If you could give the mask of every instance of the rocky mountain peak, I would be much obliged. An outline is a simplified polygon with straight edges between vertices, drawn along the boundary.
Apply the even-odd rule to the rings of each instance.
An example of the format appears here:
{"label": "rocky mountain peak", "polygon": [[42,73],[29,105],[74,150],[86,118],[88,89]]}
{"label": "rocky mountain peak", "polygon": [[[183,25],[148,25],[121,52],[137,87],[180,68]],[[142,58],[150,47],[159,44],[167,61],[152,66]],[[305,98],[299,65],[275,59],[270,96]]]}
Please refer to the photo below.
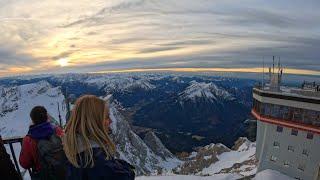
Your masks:
{"label": "rocky mountain peak", "polygon": [[203,82],[191,81],[189,86],[182,92],[179,95],[180,100],[185,101],[189,100],[193,101],[197,101],[199,99],[204,99],[208,101],[217,101],[218,99],[231,100],[235,98],[229,93],[229,92],[222,88],[217,86],[216,84],[210,82],[210,83]]}

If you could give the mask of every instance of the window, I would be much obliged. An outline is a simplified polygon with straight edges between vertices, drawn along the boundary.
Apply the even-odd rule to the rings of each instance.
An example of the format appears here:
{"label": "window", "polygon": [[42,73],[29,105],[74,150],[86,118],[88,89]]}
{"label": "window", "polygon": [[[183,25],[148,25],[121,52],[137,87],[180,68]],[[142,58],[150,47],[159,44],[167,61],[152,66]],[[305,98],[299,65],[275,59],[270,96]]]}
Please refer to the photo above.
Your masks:
{"label": "window", "polygon": [[298,122],[300,122],[302,119],[302,113],[303,115],[302,109],[298,108],[294,108],[293,111],[293,119],[291,120]]}
{"label": "window", "polygon": [[301,163],[298,167],[298,168],[300,171],[304,171],[305,167],[305,165],[301,165]]}
{"label": "window", "polygon": [[307,139],[311,139],[312,141],[313,137],[313,133],[307,133]]}
{"label": "window", "polygon": [[309,156],[309,151],[307,149],[303,149],[303,150],[302,154],[306,156]]}
{"label": "window", "polygon": [[292,129],[291,135],[297,136],[298,134],[298,130],[294,129]]}
{"label": "window", "polygon": [[273,143],[273,145],[275,148],[279,148],[280,147],[280,143],[276,141]]}
{"label": "window", "polygon": [[291,152],[294,152],[294,147],[292,146],[288,146],[288,150]]}
{"label": "window", "polygon": [[290,165],[288,161],[285,161],[284,164],[285,167],[290,167]]}
{"label": "window", "polygon": [[278,105],[274,105],[272,113],[272,117],[277,118],[282,118],[282,116],[280,110],[280,106]]}
{"label": "window", "polygon": [[269,117],[269,116],[273,116],[272,115],[273,104],[265,104],[265,115]]}
{"label": "window", "polygon": [[279,126],[277,126],[277,132],[283,132],[283,127]]}
{"label": "window", "polygon": [[277,157],[273,156],[271,156],[270,159],[270,161],[275,162],[277,161]]}

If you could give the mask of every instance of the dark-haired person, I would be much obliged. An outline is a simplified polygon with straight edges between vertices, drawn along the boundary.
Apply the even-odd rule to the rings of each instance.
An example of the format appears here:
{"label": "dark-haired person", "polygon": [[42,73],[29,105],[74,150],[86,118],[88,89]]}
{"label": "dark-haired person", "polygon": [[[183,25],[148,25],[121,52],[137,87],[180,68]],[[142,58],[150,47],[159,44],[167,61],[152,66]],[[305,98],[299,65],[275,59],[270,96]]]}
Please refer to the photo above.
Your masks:
{"label": "dark-haired person", "polygon": [[[26,169],[32,169],[31,179],[44,179],[48,180],[53,178],[46,177],[48,172],[43,173],[45,168],[48,171],[46,168],[50,165],[46,165],[45,158],[50,157],[50,148],[62,146],[61,139],[60,139],[63,135],[63,130],[59,127],[52,124],[48,121],[48,117],[47,110],[41,106],[37,106],[32,109],[30,113],[30,117],[32,121],[32,125],[29,128],[28,134],[24,137],[21,151],[19,161],[21,166]],[[51,143],[51,140],[56,140],[54,141],[59,144],[56,145]],[[46,157],[40,155],[47,153]],[[60,137],[58,141],[56,137]],[[41,141],[41,148],[40,146]]]}

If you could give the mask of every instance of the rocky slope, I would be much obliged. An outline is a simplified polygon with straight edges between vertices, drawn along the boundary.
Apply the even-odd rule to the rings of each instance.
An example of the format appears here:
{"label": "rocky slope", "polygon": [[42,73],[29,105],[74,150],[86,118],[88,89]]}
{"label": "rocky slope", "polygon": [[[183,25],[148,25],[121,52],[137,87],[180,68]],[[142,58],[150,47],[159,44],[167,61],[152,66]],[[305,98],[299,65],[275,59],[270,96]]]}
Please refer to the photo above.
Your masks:
{"label": "rocky slope", "polygon": [[178,174],[188,175],[192,175],[196,174],[202,176],[212,176],[220,174],[235,174],[240,177],[244,177],[253,175],[256,173],[255,144],[251,142],[246,138],[239,138],[232,149],[230,149],[222,144],[211,144],[207,146],[203,147],[197,149],[197,151],[191,153],[188,157],[184,158],[184,163],[177,168],[173,171]]}
{"label": "rocky slope", "polygon": [[150,132],[143,140],[137,135],[133,132],[129,124],[124,117],[118,110],[121,106],[115,101],[111,99],[110,108],[110,116],[113,122],[112,124],[113,138],[115,143],[116,143],[120,158],[125,160],[136,166],[135,167],[139,174],[160,174],[164,172],[167,172],[181,164],[181,161],[177,159],[174,155],[170,153],[154,133]]}

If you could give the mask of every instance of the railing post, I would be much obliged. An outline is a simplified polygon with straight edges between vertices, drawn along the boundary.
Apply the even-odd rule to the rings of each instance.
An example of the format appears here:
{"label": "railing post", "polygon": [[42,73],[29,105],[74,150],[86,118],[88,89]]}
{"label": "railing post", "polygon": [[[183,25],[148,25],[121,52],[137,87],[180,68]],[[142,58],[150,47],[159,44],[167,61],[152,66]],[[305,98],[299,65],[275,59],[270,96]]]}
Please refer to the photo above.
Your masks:
{"label": "railing post", "polygon": [[[16,156],[13,146],[14,143],[20,143],[22,146],[22,137],[17,137],[13,138],[3,139],[3,143],[9,145],[11,156],[12,157],[15,168],[18,173],[20,177],[20,179],[23,179],[23,177],[21,173],[18,161],[16,157]],[[31,172],[28,169],[29,173]]]}
{"label": "railing post", "polygon": [[13,159],[17,170],[20,175],[21,173],[18,162],[15,155],[15,151],[14,151],[12,143],[9,143],[10,148]]}

